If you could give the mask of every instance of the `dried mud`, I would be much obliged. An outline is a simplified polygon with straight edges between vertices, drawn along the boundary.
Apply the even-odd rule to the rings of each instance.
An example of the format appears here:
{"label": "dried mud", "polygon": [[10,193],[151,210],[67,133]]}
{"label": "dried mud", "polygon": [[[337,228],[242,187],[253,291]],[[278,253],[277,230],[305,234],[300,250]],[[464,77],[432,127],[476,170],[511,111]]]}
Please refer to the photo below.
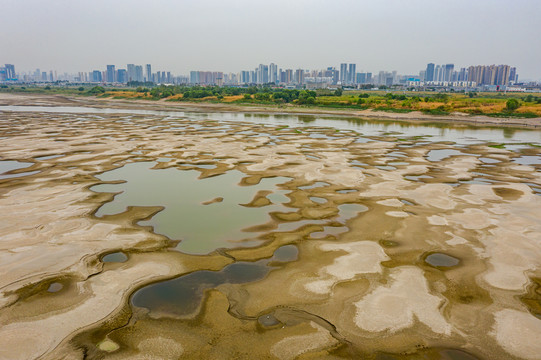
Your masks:
{"label": "dried mud", "polygon": [[[541,352],[540,282],[541,274],[541,180],[540,149],[532,145],[511,150],[491,147],[486,143],[459,145],[390,133],[361,142],[356,132],[306,126],[298,129],[266,124],[214,121],[211,114],[197,121],[160,114],[87,114],[0,111],[0,161],[27,163],[23,167],[6,171],[0,181],[0,359],[86,359],[263,358],[472,359],[538,359]],[[238,205],[256,211],[268,209],[268,220],[245,227],[247,239],[237,238],[202,255],[178,251],[182,238],[171,238],[154,232],[152,220],[169,209],[163,204],[132,204],[112,214],[98,215],[99,208],[118,199],[118,193],[92,190],[95,185],[111,184],[121,189],[126,179],[103,181],[101,175],[132,163],[151,163],[152,171],[198,171],[198,181],[217,178],[233,170],[244,174],[238,186],[250,189],[270,178],[282,180],[275,187],[256,190],[251,198]],[[180,284],[189,305],[175,310],[155,299],[137,307],[136,295],[170,283]],[[10,105],[78,106],[77,101],[56,97],[10,98]],[[197,202],[206,209],[226,205],[230,194],[224,189]],[[248,264],[256,273],[227,273],[235,264]],[[171,195],[191,191],[189,187],[171,187]]]}

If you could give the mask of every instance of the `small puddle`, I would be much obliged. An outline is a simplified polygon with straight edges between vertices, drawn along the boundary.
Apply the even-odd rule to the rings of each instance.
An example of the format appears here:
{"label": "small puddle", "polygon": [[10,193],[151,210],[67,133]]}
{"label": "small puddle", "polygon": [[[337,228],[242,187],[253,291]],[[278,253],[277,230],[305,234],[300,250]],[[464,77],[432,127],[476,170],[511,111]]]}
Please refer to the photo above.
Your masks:
{"label": "small puddle", "polygon": [[297,188],[303,190],[318,188],[321,187],[329,186],[329,184],[325,182],[317,182],[311,185],[301,186]]}
{"label": "small puddle", "polygon": [[356,192],[359,190],[351,189],[344,189],[342,190],[338,190],[335,192],[342,194],[346,194]]}
{"label": "small puddle", "polygon": [[520,157],[512,159],[512,161],[521,165],[541,165],[541,156],[520,156]]}
{"label": "small puddle", "polygon": [[327,199],[320,197],[309,197],[310,200],[316,203],[321,204],[327,203],[328,201]]}
{"label": "small puddle", "polygon": [[55,293],[58,292],[63,289],[64,285],[58,282],[54,282],[50,284],[47,290],[47,292],[51,293]]}
{"label": "small puddle", "polygon": [[436,267],[452,267],[458,265],[460,261],[459,259],[443,253],[433,253],[425,257],[424,261],[430,265]]}
{"label": "small puddle", "polygon": [[114,252],[116,253],[111,253],[106,255],[102,257],[101,261],[105,263],[118,262],[125,262],[128,260],[128,256],[122,252]]}
{"label": "small puddle", "polygon": [[7,174],[10,172],[16,170],[23,169],[29,167],[33,165],[33,163],[27,162],[22,162],[16,161],[7,160],[3,161],[0,161],[0,179],[4,179],[11,178],[20,177],[37,173],[38,171],[27,172],[12,174]]}
{"label": "small puddle", "polygon": [[452,149],[439,149],[437,150],[432,150],[428,152],[427,156],[427,160],[433,162],[440,161],[446,158],[453,156],[462,155],[466,155],[460,151]]}
{"label": "small puddle", "polygon": [[194,313],[198,308],[203,297],[205,290],[215,288],[224,283],[239,284],[257,281],[264,278],[274,267],[268,264],[275,262],[287,262],[296,260],[298,256],[298,249],[293,245],[287,245],[278,248],[270,259],[264,259],[254,262],[236,262],[225,267],[220,271],[201,270],[173,279],[149,285],[135,292],[131,299],[132,306],[145,308],[149,310],[151,316],[177,316],[184,317]]}
{"label": "small puddle", "polygon": [[496,159],[484,157],[480,157],[479,160],[484,163],[489,164],[498,163],[502,161]]}

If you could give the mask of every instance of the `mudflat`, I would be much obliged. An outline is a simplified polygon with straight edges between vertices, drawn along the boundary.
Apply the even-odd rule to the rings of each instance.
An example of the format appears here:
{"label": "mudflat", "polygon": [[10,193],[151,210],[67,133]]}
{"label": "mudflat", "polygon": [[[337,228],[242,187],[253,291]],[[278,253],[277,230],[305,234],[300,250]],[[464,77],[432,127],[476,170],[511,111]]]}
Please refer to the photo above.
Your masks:
{"label": "mudflat", "polygon": [[541,165],[541,132],[533,129],[492,128],[338,118],[326,119],[318,114],[238,114],[235,109],[189,109],[161,103],[106,101],[92,99],[0,94],[0,331],[0,359],[106,358],[111,359],[215,358],[537,359],[541,351]]}

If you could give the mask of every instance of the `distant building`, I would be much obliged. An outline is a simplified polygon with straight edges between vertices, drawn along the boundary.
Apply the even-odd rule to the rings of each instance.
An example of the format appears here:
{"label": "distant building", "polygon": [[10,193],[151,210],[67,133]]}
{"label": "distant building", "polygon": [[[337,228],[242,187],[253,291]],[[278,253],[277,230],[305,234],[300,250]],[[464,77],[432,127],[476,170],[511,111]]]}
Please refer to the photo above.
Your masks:
{"label": "distant building", "polygon": [[431,63],[427,64],[425,81],[434,81],[435,65],[434,63]]}
{"label": "distant building", "polygon": [[278,81],[278,69],[276,64],[272,63],[269,66],[269,82],[276,84]]}
{"label": "distant building", "polygon": [[0,67],[0,81],[6,81],[6,68],[4,67]]}
{"label": "distant building", "polygon": [[248,71],[241,71],[240,76],[240,81],[239,81],[241,84],[245,84],[250,83],[250,72]]}
{"label": "distant building", "polygon": [[115,76],[115,65],[107,65],[106,76],[106,82],[110,83],[114,83],[116,81]]}
{"label": "distant building", "polygon": [[294,78],[293,74],[293,70],[291,69],[286,69],[285,74],[285,82],[286,84],[290,84],[293,83]]}
{"label": "distant building", "polygon": [[13,64],[5,64],[5,80],[8,81],[17,81],[17,74],[16,76],[15,68]]}
{"label": "distant building", "polygon": [[127,80],[130,81],[135,81],[135,65],[133,64],[127,64]]}
{"label": "distant building", "polygon": [[116,82],[121,83],[127,83],[128,80],[127,71],[126,69],[118,69],[117,71],[116,78]]}
{"label": "distant building", "polygon": [[135,65],[135,81],[142,82],[144,81],[143,72],[143,68],[141,65],[137,65],[136,67]]}
{"label": "distant building", "polygon": [[348,75],[347,77],[347,65],[346,63],[342,63],[340,66],[340,81],[343,85],[344,84],[347,82]]}
{"label": "distant building", "polygon": [[[496,85],[505,86],[509,84],[511,77],[511,70],[512,68],[508,65],[492,65],[488,66],[482,65],[476,66],[470,66],[468,69],[468,81],[475,82],[480,85]],[[514,71],[516,75],[516,68]]]}
{"label": "distant building", "polygon": [[444,68],[443,81],[447,81],[448,82],[452,81],[452,76],[454,69],[454,64],[446,64],[444,67],[442,66]]}
{"label": "distant building", "polygon": [[[101,71],[95,70],[92,73],[91,82],[101,83],[102,81],[102,75]],[[51,75],[52,77],[52,74]]]}
{"label": "distant building", "polygon": [[146,64],[146,81],[151,82],[153,81],[152,76],[151,64]]}
{"label": "distant building", "polygon": [[304,70],[302,69],[297,69],[295,72],[295,77],[294,82],[300,85],[302,85],[304,82]]}
{"label": "distant building", "polygon": [[347,77],[346,82],[349,84],[354,84],[356,81],[356,64],[349,64],[348,76]]}
{"label": "distant building", "polygon": [[269,69],[268,65],[266,65],[260,64],[257,69],[257,83],[260,84],[264,84],[269,82]]}

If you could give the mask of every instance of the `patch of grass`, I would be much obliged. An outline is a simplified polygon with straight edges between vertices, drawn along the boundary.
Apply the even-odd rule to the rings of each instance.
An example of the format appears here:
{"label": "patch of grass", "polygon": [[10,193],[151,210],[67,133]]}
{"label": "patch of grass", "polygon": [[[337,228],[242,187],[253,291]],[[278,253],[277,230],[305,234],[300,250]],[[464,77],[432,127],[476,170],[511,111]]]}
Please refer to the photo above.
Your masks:
{"label": "patch of grass", "polygon": [[486,114],[484,115],[492,117],[513,118],[536,118],[541,117],[535,113],[531,112],[525,112],[521,113],[517,112],[500,112],[498,113],[494,113]]}
{"label": "patch of grass", "polygon": [[488,147],[500,149],[505,149],[505,144],[489,144]]}
{"label": "patch of grass", "polygon": [[444,110],[438,109],[422,109],[421,112],[425,114],[434,115],[448,115],[451,113],[449,112]]}
{"label": "patch of grass", "polygon": [[375,111],[380,111],[396,113],[409,113],[415,110],[410,109],[398,108],[388,107],[378,107],[371,109]]}

